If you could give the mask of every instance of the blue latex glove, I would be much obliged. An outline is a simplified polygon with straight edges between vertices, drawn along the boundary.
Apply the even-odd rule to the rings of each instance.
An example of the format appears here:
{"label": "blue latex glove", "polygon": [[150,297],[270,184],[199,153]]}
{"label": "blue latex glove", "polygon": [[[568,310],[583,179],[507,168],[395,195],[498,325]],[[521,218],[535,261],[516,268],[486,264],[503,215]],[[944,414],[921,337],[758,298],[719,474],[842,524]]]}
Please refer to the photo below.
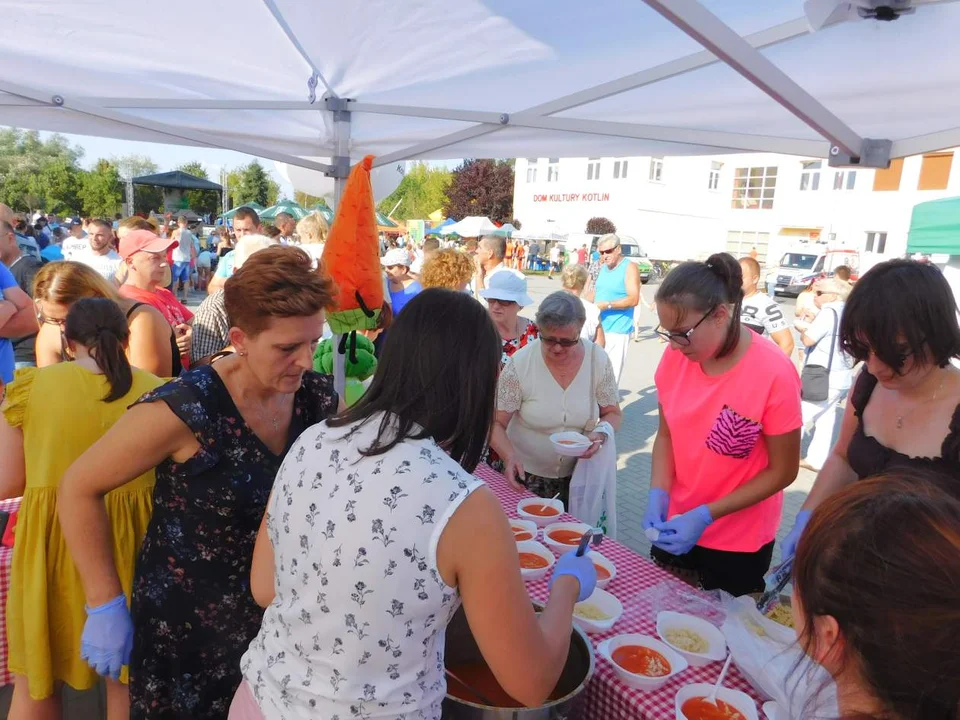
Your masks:
{"label": "blue latex glove", "polygon": [[700,505],[692,510],[674,517],[666,522],[656,523],[652,526],[660,532],[660,536],[654,544],[665,551],[674,555],[683,555],[689,552],[694,547],[704,531],[713,521],[712,517],[706,505]]}
{"label": "blue latex glove", "polygon": [[120,594],[112,600],[94,608],[86,607],[87,617],[81,637],[81,657],[100,675],[118,679],[123,665],[129,664],[133,641],[133,626],[124,595]]}
{"label": "blue latex glove", "polygon": [[596,569],[592,560],[585,554],[579,557],[576,556],[576,550],[572,550],[560,557],[556,564],[549,584],[551,589],[555,581],[563,575],[574,577],[578,580],[580,589],[577,602],[583,601],[591,596],[596,586],[597,578]]}
{"label": "blue latex glove", "polygon": [[800,510],[797,515],[793,527],[783,541],[781,549],[781,556],[784,561],[795,556],[796,550],[800,539],[812,515],[812,511],[808,510]]}
{"label": "blue latex glove", "polygon": [[645,531],[649,528],[653,527],[656,523],[661,523],[666,522],[669,504],[669,494],[664,490],[657,488],[651,488],[648,494],[648,500],[644,516],[642,522],[642,529]]}

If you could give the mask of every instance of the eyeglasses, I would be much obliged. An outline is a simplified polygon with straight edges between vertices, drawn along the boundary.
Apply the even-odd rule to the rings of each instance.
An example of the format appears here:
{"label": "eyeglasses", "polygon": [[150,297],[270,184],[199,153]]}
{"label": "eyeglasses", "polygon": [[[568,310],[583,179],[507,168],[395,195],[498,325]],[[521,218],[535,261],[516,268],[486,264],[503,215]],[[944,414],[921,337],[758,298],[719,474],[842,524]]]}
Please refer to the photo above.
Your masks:
{"label": "eyeglasses", "polygon": [[610,254],[616,251],[619,247],[619,245],[609,248],[605,250],[599,250],[600,255],[605,255]]}
{"label": "eyeglasses", "polygon": [[663,330],[661,324],[654,330],[658,335],[668,341],[672,341],[681,346],[688,346],[691,342],[690,338],[694,331],[709,317],[714,313],[718,306],[715,305],[690,329],[683,332],[675,332]]}
{"label": "eyeglasses", "polygon": [[495,305],[503,307],[509,307],[517,305],[516,301],[499,299],[497,298],[488,298],[487,301],[489,305]]}
{"label": "eyeglasses", "polygon": [[575,339],[555,338],[547,336],[541,335],[540,339],[543,344],[549,347],[554,347],[558,346],[564,348],[574,347],[580,343],[580,338]]}

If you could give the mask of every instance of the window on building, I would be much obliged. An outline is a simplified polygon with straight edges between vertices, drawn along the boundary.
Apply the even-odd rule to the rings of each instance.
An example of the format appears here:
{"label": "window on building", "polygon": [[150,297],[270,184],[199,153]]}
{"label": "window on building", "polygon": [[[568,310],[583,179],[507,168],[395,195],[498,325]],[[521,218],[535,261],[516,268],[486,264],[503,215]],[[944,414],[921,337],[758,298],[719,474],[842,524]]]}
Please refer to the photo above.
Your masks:
{"label": "window on building", "polygon": [[943,190],[947,187],[952,164],[953,152],[923,155],[918,186],[918,190]]}
{"label": "window on building", "polygon": [[628,160],[616,160],[614,164],[613,179],[626,179],[628,170]]}
{"label": "window on building", "polygon": [[728,231],[726,251],[737,258],[752,256],[753,251],[756,250],[756,259],[763,267],[766,263],[768,253],[770,233],[766,232],[736,231]]}
{"label": "window on building", "polygon": [[587,180],[599,180],[600,176],[600,158],[589,158],[587,166]]}
{"label": "window on building", "polygon": [[548,171],[547,182],[554,182],[558,181],[559,175],[559,158],[552,158],[548,160]]}
{"label": "window on building", "polygon": [[532,183],[536,182],[537,174],[537,169],[538,159],[534,158],[534,159],[527,158],[526,181],[528,183]]}
{"label": "window on building", "polygon": [[720,175],[723,163],[712,160],[709,174],[708,185],[708,190],[717,190],[719,185]]}
{"label": "window on building", "polygon": [[731,205],[732,209],[773,209],[777,177],[777,167],[749,167],[747,168],[736,168]]}
{"label": "window on building", "polygon": [[891,161],[889,168],[877,170],[874,176],[873,191],[898,191],[903,169],[903,158],[898,158]]}
{"label": "window on building", "polygon": [[856,171],[835,171],[833,190],[850,190],[854,189],[856,181]]}
{"label": "window on building", "polygon": [[822,166],[822,161],[808,161],[802,163],[802,169],[800,183],[800,191],[816,191],[819,189],[820,173]]}
{"label": "window on building", "polygon": [[649,176],[649,180],[653,182],[663,182],[663,157],[652,157],[650,161]]}
{"label": "window on building", "polygon": [[878,232],[872,231],[866,233],[866,237],[865,252],[875,252],[878,254],[884,254],[887,236],[887,232]]}

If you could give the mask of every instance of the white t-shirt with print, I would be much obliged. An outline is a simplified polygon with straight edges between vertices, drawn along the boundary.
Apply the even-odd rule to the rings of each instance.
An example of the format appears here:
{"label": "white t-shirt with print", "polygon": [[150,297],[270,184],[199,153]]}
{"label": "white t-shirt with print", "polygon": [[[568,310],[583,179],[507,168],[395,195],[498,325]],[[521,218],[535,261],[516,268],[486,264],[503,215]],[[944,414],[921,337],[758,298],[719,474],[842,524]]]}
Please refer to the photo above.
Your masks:
{"label": "white t-shirt with print", "polygon": [[367,424],[332,428],[324,421],[306,430],[290,449],[277,476],[267,510],[267,527],[274,554],[276,596],[264,615],[261,630],[241,660],[241,669],[266,719],[375,717],[402,720],[439,718],[446,689],[444,670],[444,631],[460,604],[458,589],[445,585],[436,566],[436,550],[443,530],[456,509],[483,482],[468,474],[431,440],[405,440],[384,454],[366,457],[359,452],[370,447],[383,416],[374,416]]}
{"label": "white t-shirt with print", "polygon": [[769,335],[789,327],[785,316],[780,305],[768,296],[758,292],[742,301],[740,318],[742,323],[759,334],[764,335]]}
{"label": "white t-shirt with print", "polygon": [[179,232],[178,240],[178,244],[173,247],[172,258],[175,263],[189,263],[192,257],[191,249],[194,244],[195,239],[193,235],[190,231],[184,229]]}
{"label": "white t-shirt with print", "polygon": [[115,279],[118,268],[122,262],[122,258],[116,251],[112,249],[104,255],[95,254],[92,250],[86,249],[88,251],[76,254],[72,258],[73,261],[82,263],[92,268],[99,274],[106,279],[115,283]]}
{"label": "white t-shirt with print", "polygon": [[61,250],[65,260],[77,260],[75,256],[90,251],[89,243],[86,237],[77,238],[70,236],[65,239],[61,245]]}

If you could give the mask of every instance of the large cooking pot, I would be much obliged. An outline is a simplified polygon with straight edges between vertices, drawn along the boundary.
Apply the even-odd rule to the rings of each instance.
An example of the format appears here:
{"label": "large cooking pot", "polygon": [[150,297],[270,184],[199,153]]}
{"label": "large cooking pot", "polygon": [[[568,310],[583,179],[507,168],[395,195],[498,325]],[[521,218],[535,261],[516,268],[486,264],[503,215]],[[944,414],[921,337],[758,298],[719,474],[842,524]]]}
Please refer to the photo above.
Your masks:
{"label": "large cooking pot", "polygon": [[[582,717],[583,691],[594,673],[594,653],[591,643],[582,631],[575,626],[572,631],[568,656],[556,688],[550,696],[558,698],[538,707],[524,708],[498,708],[472,702],[447,694],[442,704],[442,720],[575,720]],[[469,628],[462,605],[446,629],[445,642],[445,664],[452,668],[471,663],[483,663],[483,658]],[[542,606],[535,603],[535,609],[542,610]]]}

